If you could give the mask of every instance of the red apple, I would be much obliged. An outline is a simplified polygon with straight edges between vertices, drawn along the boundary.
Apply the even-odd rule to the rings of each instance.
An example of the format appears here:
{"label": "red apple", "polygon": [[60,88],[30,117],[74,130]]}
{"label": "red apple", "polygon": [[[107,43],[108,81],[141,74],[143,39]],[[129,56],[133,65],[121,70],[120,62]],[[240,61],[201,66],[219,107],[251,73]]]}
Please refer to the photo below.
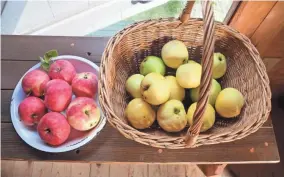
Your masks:
{"label": "red apple", "polygon": [[28,126],[32,126],[38,123],[40,119],[44,116],[47,111],[47,110],[44,104],[43,100],[42,100],[39,98],[32,96],[25,98],[20,104],[18,108],[18,112],[21,120],[24,124]]}
{"label": "red apple", "polygon": [[52,111],[56,112],[60,112],[66,109],[70,102],[71,102],[72,94],[72,89],[71,87],[66,81],[58,79],[56,79],[49,81],[46,85],[45,91],[45,95],[44,102],[47,108]]}
{"label": "red apple", "polygon": [[74,93],[77,97],[88,97],[93,98],[95,95],[97,91],[97,88],[98,82],[97,78],[95,74],[90,72],[84,72],[76,75],[72,81],[72,89]]}
{"label": "red apple", "polygon": [[73,99],[69,105],[66,110],[66,114],[68,114],[68,112],[72,106],[77,105],[79,105],[89,103],[94,103],[94,100],[92,98],[84,97],[78,97],[74,99]]}
{"label": "red apple", "polygon": [[67,119],[60,113],[54,112],[50,112],[46,114],[45,114],[40,121],[37,127],[37,130],[42,140],[51,145],[57,146],[65,142],[69,136],[71,130],[70,126],[67,121]]}
{"label": "red apple", "polygon": [[70,84],[71,84],[72,80],[75,76],[76,75],[76,71],[74,67],[69,61],[65,60],[55,60],[50,66],[48,74],[49,75],[51,79],[59,79],[64,80]]}
{"label": "red apple", "polygon": [[[70,103],[73,105],[71,106],[67,113],[67,118],[70,125],[75,129],[80,131],[84,131],[89,130],[96,126],[98,123],[100,119],[100,110],[98,106],[96,104],[94,100],[91,103],[89,99],[90,98],[82,97],[80,103],[74,104]],[[85,101],[83,100],[82,99],[85,99]]]}
{"label": "red apple", "polygon": [[35,95],[33,96],[38,96],[38,97],[43,95],[45,86],[46,84],[50,79],[48,75],[45,72],[38,69],[28,72],[23,78],[22,83],[22,87],[25,93]]}

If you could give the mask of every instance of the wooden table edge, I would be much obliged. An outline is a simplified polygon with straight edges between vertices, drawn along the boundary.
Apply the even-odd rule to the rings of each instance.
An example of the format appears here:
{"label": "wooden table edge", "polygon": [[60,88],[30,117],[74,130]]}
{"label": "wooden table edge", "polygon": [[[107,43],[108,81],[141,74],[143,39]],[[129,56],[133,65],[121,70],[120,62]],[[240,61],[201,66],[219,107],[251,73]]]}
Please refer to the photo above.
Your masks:
{"label": "wooden table edge", "polygon": [[245,161],[241,162],[229,161],[211,162],[135,162],[115,161],[117,162],[111,161],[96,161],[70,160],[31,160],[12,158],[1,158],[1,160],[5,160],[22,161],[28,161],[35,162],[39,161],[44,162],[59,162],[78,163],[90,163],[107,164],[105,163],[112,164],[134,164],[132,163],[139,164],[160,164],[179,165],[185,165],[192,164],[200,165],[220,164],[275,164],[280,163],[280,157],[278,160],[272,161]]}

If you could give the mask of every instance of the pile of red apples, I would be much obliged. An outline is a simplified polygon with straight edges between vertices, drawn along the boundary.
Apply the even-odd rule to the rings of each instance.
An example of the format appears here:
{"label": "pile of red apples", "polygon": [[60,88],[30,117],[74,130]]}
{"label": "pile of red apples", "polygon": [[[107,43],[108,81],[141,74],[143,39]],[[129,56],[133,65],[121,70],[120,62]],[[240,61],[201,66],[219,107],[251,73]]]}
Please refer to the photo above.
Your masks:
{"label": "pile of red apples", "polygon": [[[94,73],[88,72],[76,73],[75,67],[67,60],[57,60],[52,63],[47,71],[39,69],[33,70],[27,73],[22,80],[22,87],[27,96],[20,104],[18,108],[20,119],[26,126],[31,126],[36,128],[42,140],[48,144],[54,146],[62,145],[68,138],[72,128],[81,131],[87,131],[95,127],[100,120],[100,110],[94,99],[96,95],[98,82],[96,75]],[[72,100],[73,93],[77,97]]]}

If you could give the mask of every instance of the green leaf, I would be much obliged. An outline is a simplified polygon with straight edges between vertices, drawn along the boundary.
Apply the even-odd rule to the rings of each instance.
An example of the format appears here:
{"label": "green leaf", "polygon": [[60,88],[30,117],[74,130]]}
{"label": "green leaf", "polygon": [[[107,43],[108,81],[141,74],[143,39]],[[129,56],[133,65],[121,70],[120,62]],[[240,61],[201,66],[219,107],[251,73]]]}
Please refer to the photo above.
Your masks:
{"label": "green leaf", "polygon": [[50,64],[48,63],[42,62],[41,66],[43,70],[48,71],[49,71]]}
{"label": "green leaf", "polygon": [[44,60],[46,63],[50,62],[52,57],[48,57],[47,55],[44,55]]}
{"label": "green leaf", "polygon": [[44,59],[48,61],[52,58],[55,57],[59,56],[58,55],[58,54],[57,50],[51,50],[47,52],[46,52],[44,56]]}
{"label": "green leaf", "polygon": [[39,57],[39,58],[41,62],[41,68],[46,71],[49,71],[49,68],[52,62],[52,60],[50,60],[54,57],[57,57],[58,55],[58,54],[57,50],[51,50],[47,52],[46,52],[43,57]]}

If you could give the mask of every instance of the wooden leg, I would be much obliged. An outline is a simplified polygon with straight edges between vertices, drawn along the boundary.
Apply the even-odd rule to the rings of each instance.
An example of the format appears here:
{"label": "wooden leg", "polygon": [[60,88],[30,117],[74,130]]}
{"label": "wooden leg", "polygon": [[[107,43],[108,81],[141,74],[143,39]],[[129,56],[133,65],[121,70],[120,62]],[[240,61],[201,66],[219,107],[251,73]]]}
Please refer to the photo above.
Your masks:
{"label": "wooden leg", "polygon": [[205,176],[210,177],[218,177],[222,175],[225,167],[226,167],[227,164],[213,164],[209,165],[198,165],[198,166],[202,171],[205,175]]}

